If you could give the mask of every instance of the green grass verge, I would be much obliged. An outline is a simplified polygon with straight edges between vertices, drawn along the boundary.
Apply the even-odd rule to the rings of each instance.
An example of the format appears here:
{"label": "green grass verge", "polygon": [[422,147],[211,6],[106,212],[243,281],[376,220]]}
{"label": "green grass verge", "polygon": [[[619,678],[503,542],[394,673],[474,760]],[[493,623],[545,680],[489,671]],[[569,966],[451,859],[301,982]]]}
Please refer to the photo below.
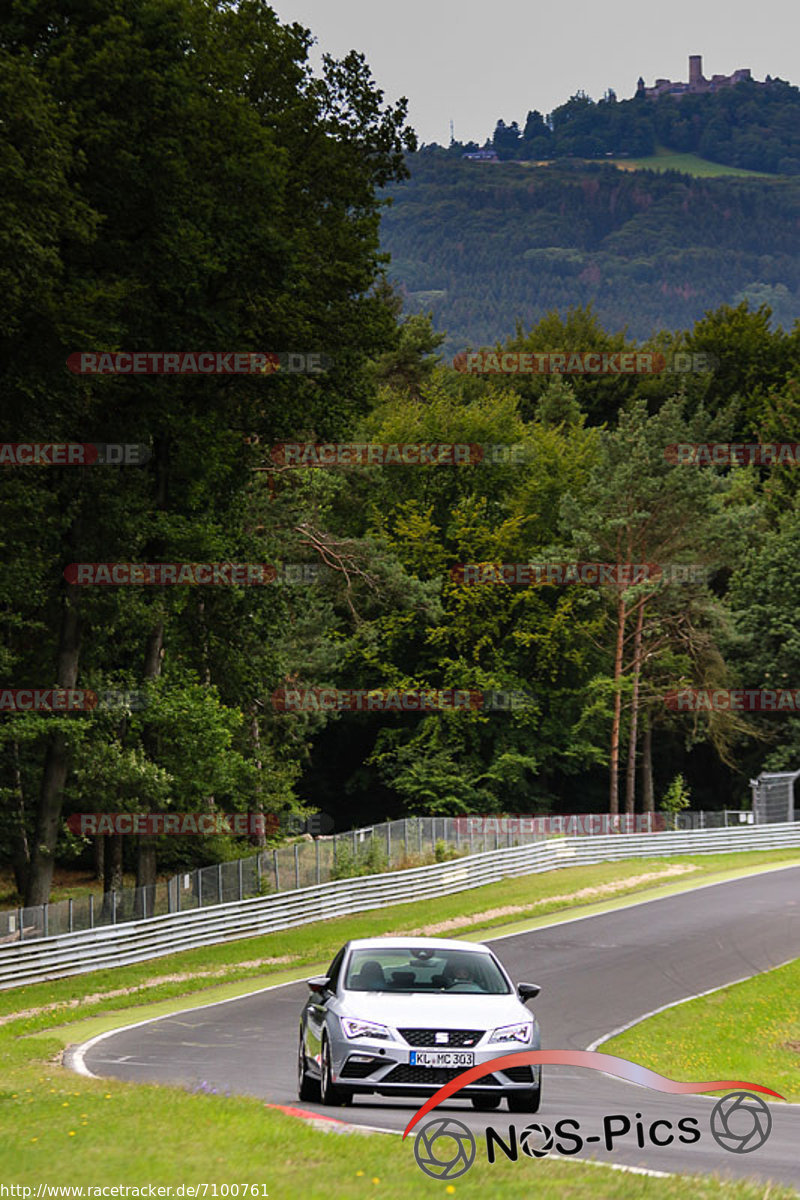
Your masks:
{"label": "green grass verge", "polygon": [[[566,868],[508,879],[476,889],[370,911],[259,936],[178,953],[137,964],[102,970],[79,976],[0,991],[0,1037],[4,1019],[18,1012],[48,1006],[48,1011],[12,1022],[18,1033],[32,1033],[58,1024],[195,994],[200,1004],[217,998],[221,988],[241,981],[252,988],[301,977],[304,968],[326,965],[340,945],[347,939],[420,929],[451,920],[467,920],[445,935],[481,939],[489,930],[520,931],[554,920],[610,910],[633,899],[671,894],[714,880],[800,861],[798,849],[636,859]],[[662,882],[641,880],[676,865],[695,869]],[[522,913],[507,912],[517,907],[529,910]]]}
{"label": "green grass verge", "polygon": [[[57,1064],[65,1043],[86,1037],[87,1017],[114,1025],[156,1014],[155,999],[165,1011],[217,999],[220,991],[241,992],[302,975],[306,966],[325,963],[345,938],[401,930],[472,913],[474,938],[508,921],[508,915],[476,916],[489,910],[542,901],[528,927],[678,890],[724,876],[798,862],[797,850],[611,862],[507,880],[488,887],[176,955],[146,963],[0,993],[0,1181],[20,1184],[247,1183],[263,1184],[273,1197],[398,1197],[447,1194],[445,1185],[425,1178],[414,1163],[411,1145],[391,1136],[333,1136],[318,1131],[246,1097],[191,1095],[186,1090],[89,1079],[68,1073]],[[482,1148],[472,1170],[451,1185],[458,1196],[517,1197],[534,1179],[541,1200],[638,1197],[656,1200],[753,1200],[764,1195],[763,1187],[695,1178],[654,1179],[565,1162],[485,1163]],[[634,880],[677,862],[699,869],[664,888]],[[621,890],[599,904],[575,904],[575,892],[620,883]],[[225,972],[222,976],[163,980],[165,976],[213,970]],[[288,956],[291,964],[247,965],[258,958]],[[772,1188],[770,1200],[783,1200],[796,1192]],[[123,988],[138,989],[120,997],[105,994]],[[51,1003],[56,1009],[29,1013]]]}
{"label": "green grass verge", "polygon": [[[177,1089],[115,1084],[110,1088],[80,1079],[81,1086],[67,1089],[60,1079],[39,1073],[37,1093],[3,1097],[3,1143],[0,1152],[0,1176],[4,1182],[31,1185],[44,1182],[63,1185],[244,1183],[261,1185],[273,1200],[348,1200],[422,1197],[515,1200],[534,1189],[539,1200],[696,1200],[764,1200],[765,1186],[688,1177],[656,1179],[570,1162],[522,1160],[488,1165],[481,1143],[473,1169],[449,1185],[427,1178],[414,1163],[412,1137],[326,1134],[251,1099],[192,1095]],[[772,1186],[769,1200],[787,1200],[796,1193]]]}
{"label": "green grass verge", "polygon": [[784,966],[655,1015],[601,1046],[603,1051],[635,1060],[673,1078],[694,1079],[733,1077],[764,1084],[795,1102],[800,1102],[800,958]]}

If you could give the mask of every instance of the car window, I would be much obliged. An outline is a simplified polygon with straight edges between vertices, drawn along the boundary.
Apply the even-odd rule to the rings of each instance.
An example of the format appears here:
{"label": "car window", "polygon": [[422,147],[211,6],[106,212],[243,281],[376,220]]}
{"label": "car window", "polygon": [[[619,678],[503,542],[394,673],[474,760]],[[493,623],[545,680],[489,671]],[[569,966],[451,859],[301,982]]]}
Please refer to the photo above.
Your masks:
{"label": "car window", "polygon": [[482,952],[460,950],[440,951],[427,948],[356,948],[350,957],[344,986],[347,990],[378,992],[451,992],[459,994],[509,994],[509,986],[491,955]]}
{"label": "car window", "polygon": [[336,955],[326,973],[330,981],[330,987],[332,991],[336,991],[339,977],[344,957],[344,947]]}

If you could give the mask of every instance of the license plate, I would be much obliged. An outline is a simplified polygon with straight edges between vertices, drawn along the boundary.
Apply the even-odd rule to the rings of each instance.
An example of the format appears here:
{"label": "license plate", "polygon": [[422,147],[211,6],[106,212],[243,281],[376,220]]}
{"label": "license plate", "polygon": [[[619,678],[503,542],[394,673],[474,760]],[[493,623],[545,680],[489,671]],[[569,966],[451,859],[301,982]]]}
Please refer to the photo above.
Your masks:
{"label": "license plate", "polygon": [[457,1067],[466,1068],[474,1065],[474,1056],[473,1052],[457,1051],[411,1051],[409,1057],[409,1065],[428,1067]]}

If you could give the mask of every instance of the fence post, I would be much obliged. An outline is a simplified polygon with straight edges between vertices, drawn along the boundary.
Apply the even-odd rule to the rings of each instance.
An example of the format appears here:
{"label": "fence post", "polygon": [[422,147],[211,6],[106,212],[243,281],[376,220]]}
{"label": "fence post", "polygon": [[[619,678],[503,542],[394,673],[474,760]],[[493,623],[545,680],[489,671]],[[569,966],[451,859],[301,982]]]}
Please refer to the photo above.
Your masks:
{"label": "fence post", "polygon": [[353,857],[355,861],[357,853],[357,839],[356,832],[357,831],[353,830],[352,838],[353,846]]}
{"label": "fence post", "polygon": [[470,821],[470,828],[469,832],[470,840],[470,854],[474,854],[474,828],[473,823],[474,822]]}
{"label": "fence post", "polygon": [[182,875],[178,874],[175,878],[175,883],[176,887],[175,892],[175,911],[180,914],[181,910],[181,889]]}
{"label": "fence post", "polygon": [[318,836],[315,840],[315,850],[316,872],[316,882],[318,886],[321,882],[320,849],[320,841]]}
{"label": "fence post", "polygon": [[73,913],[73,900],[71,897],[68,901],[68,930],[71,934],[73,931],[74,918]]}
{"label": "fence post", "polygon": [[257,891],[260,896],[261,892],[262,868],[261,851],[259,851],[256,856],[256,867],[257,887]]}
{"label": "fence post", "polygon": [[48,913],[48,904],[42,904],[42,933],[43,937],[47,937],[49,932]]}
{"label": "fence post", "polygon": [[217,879],[218,901],[221,905],[223,901],[223,886],[222,863],[217,864]]}
{"label": "fence post", "polygon": [[431,850],[433,854],[435,852],[436,836],[436,818],[432,816],[431,821]]}
{"label": "fence post", "polygon": [[243,900],[243,861],[240,857],[238,861],[238,873],[239,895],[239,901]]}
{"label": "fence post", "polygon": [[112,896],[112,925],[116,925],[116,913],[117,907],[116,890],[112,888],[111,898]]}
{"label": "fence post", "polygon": [[391,843],[391,822],[387,822],[386,827],[387,857],[387,863],[390,869],[391,867],[391,852],[392,848]]}
{"label": "fence post", "polygon": [[405,856],[407,860],[408,857],[408,819],[404,817],[403,822],[404,850]]}
{"label": "fence post", "polygon": [[24,939],[23,916],[23,908],[19,906],[18,911],[19,933],[19,940],[21,943]]}
{"label": "fence post", "polygon": [[90,892],[89,899],[89,928],[92,929],[94,928],[94,894]]}
{"label": "fence post", "polygon": [[455,818],[455,835],[456,847],[457,851],[460,851],[460,818]]}
{"label": "fence post", "polygon": [[197,884],[198,909],[202,907],[202,868],[196,868]]}
{"label": "fence post", "polygon": [[419,855],[421,858],[422,854],[423,841],[422,838],[422,817],[417,817],[418,829],[418,843]]}
{"label": "fence post", "polygon": [[276,847],[273,851],[273,860],[275,879],[276,891],[280,891],[280,885],[278,864],[277,849]]}
{"label": "fence post", "polygon": [[142,915],[143,919],[147,919],[147,888],[145,885],[142,889]]}
{"label": "fence post", "polygon": [[298,890],[300,886],[299,877],[299,843],[295,842],[294,847],[295,877],[295,886]]}

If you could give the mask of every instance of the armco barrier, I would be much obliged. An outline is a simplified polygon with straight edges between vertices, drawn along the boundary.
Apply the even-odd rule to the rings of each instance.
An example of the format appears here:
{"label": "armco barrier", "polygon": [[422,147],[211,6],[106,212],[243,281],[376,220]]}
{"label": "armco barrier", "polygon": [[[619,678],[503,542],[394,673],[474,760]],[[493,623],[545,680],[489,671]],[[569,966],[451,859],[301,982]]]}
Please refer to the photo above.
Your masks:
{"label": "armco barrier", "polygon": [[800,822],[743,828],[722,828],[700,831],[555,838],[532,844],[488,852],[400,872],[335,881],[323,885],[196,910],[0,947],[0,989],[141,961],[225,941],[245,938],[363,911],[475,888],[509,877],[616,859],[800,847]]}

